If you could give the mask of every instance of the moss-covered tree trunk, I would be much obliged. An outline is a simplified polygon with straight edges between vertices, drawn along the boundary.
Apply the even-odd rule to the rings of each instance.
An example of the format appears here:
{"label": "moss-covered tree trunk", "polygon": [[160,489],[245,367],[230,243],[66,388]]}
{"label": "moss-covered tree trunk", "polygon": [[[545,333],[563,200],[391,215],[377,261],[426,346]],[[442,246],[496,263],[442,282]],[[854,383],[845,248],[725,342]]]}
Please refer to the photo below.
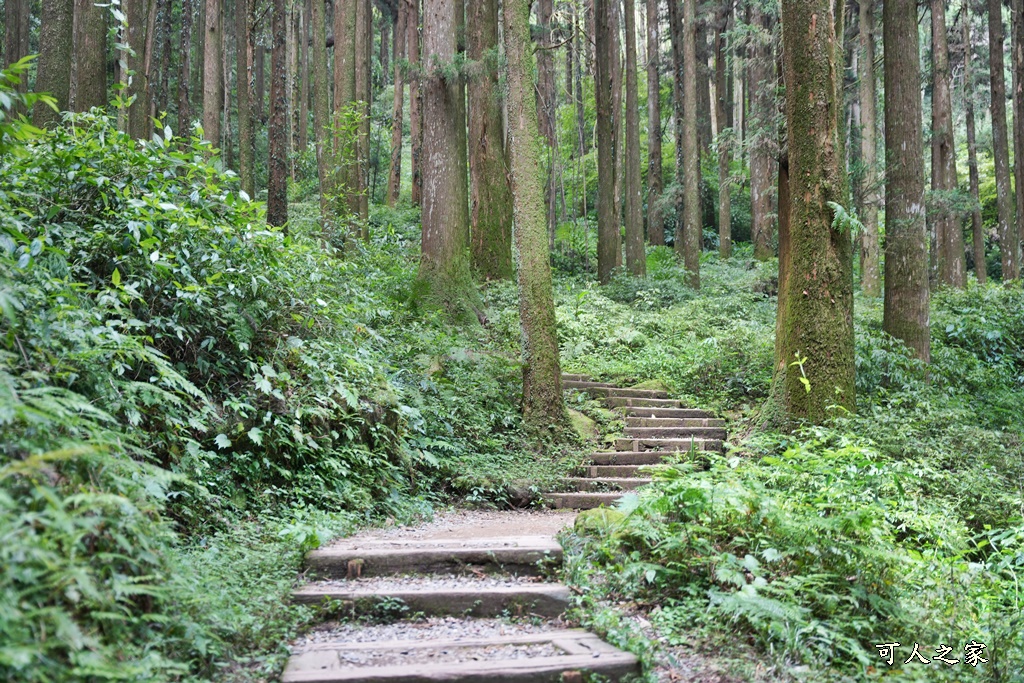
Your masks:
{"label": "moss-covered tree trunk", "polygon": [[401,184],[401,168],[403,143],[405,82],[401,61],[406,55],[405,45],[407,40],[408,4],[405,0],[400,0],[397,4],[397,16],[394,28],[393,58],[394,70],[390,157],[386,204],[393,207],[399,199]]}
{"label": "moss-covered tree trunk", "polygon": [[356,159],[356,145],[350,120],[356,96],[356,42],[357,20],[356,5],[359,0],[335,0],[334,5],[334,130],[333,151],[336,181],[332,186],[335,193],[335,212],[346,220],[351,215],[359,213],[358,199],[355,193],[358,182]]}
{"label": "moss-covered tree trunk", "polygon": [[648,242],[652,245],[664,245],[664,216],[661,204],[661,197],[663,192],[662,147],[662,131],[660,97],[660,52],[661,48],[660,27],[660,0],[646,0],[647,15],[646,20],[647,60],[647,109],[648,119],[647,228]]}
{"label": "moss-covered tree trunk", "polygon": [[916,0],[883,0],[883,29],[885,89],[884,109],[885,123],[886,201],[885,282],[883,327],[886,332],[903,341],[926,363],[929,359],[929,261],[924,199],[924,170]]}
{"label": "moss-covered tree trunk", "polygon": [[[1015,190],[1015,227],[1018,246],[1024,241],[1024,0],[1012,0],[1011,8],[1012,24],[1012,57],[1011,61],[1013,92],[1013,123]],[[1024,255],[1020,255],[1018,263],[1018,276],[1023,266]]]}
{"label": "moss-covered tree trunk", "polygon": [[938,193],[939,201],[934,219],[936,238],[936,266],[938,283],[962,289],[966,283],[965,250],[959,217],[951,204],[951,196],[958,186],[955,149],[949,59],[946,30],[945,0],[931,0],[931,24],[933,67],[932,112],[932,189]]}
{"label": "moss-covered tree trunk", "polygon": [[682,254],[687,274],[687,283],[696,290],[700,287],[699,265],[702,248],[702,219],[700,191],[700,169],[698,129],[697,69],[696,36],[696,0],[683,0],[683,39],[682,44],[684,70],[683,89],[683,133],[682,137],[683,183],[683,217],[677,232],[677,250]]}
{"label": "moss-covered tree trunk", "polygon": [[626,55],[625,74],[626,103],[625,118],[625,176],[624,181],[625,203],[625,248],[627,269],[632,275],[642,277],[646,275],[646,254],[644,245],[642,184],[641,179],[638,72],[635,17],[636,13],[634,0],[624,0],[625,51]]}
{"label": "moss-covered tree trunk", "polygon": [[372,6],[370,0],[356,0],[355,63],[355,85],[354,98],[359,116],[355,148],[355,162],[351,179],[351,194],[350,206],[352,210],[360,219],[359,235],[365,240],[369,240],[369,196],[371,109],[372,94],[371,90],[373,39],[373,25]]}
{"label": "moss-covered tree trunk", "polygon": [[[852,242],[849,230],[832,228],[834,213],[828,202],[845,203],[847,195],[844,149],[840,132],[843,69],[842,36],[843,13],[833,14],[833,0],[784,0],[782,4],[782,28],[788,150],[788,167],[780,170],[780,212],[789,206],[788,219],[780,219],[780,278],[777,363],[771,411],[784,421],[796,418],[818,423],[828,416],[828,407],[835,404],[855,408],[852,273]],[[782,188],[783,174],[789,184]]]}
{"label": "moss-covered tree trunk", "polygon": [[1020,245],[1013,217],[1012,195],[1009,162],[1007,117],[1006,110],[1006,90],[1004,68],[1004,51],[1005,47],[1001,0],[988,0],[989,59],[993,151],[997,198],[998,235],[1002,262],[1002,280],[1009,281],[1019,278]]}
{"label": "moss-covered tree trunk", "polygon": [[327,196],[332,193],[331,170],[332,156],[329,141],[329,101],[330,89],[328,80],[325,5],[324,0],[313,0],[311,10],[312,48],[312,62],[311,66],[313,110],[314,142],[320,191],[320,202],[321,216],[324,221],[329,220],[329,208],[327,202]]}
{"label": "moss-covered tree trunk", "polygon": [[224,91],[223,74],[223,60],[224,48],[221,21],[221,10],[222,0],[204,0],[204,15],[205,27],[203,49],[203,121],[204,139],[216,147],[220,145],[221,131],[221,121]]}
{"label": "moss-covered tree trunk", "polygon": [[[420,206],[422,199],[422,111],[422,98],[419,78],[415,75],[409,82],[410,150],[411,202]],[[407,4],[407,40],[408,60],[413,71],[420,68],[420,19],[419,0],[404,0]]]}
{"label": "moss-covered tree trunk", "polygon": [[727,87],[726,32],[732,9],[732,2],[723,2],[717,13],[715,31],[715,116],[717,124],[718,141],[717,145],[719,190],[718,195],[719,250],[721,258],[728,259],[731,255],[732,247],[731,224],[730,169],[731,155],[731,144],[727,123]]}
{"label": "moss-covered tree trunk", "polygon": [[95,4],[94,0],[75,0],[75,34],[74,57],[76,76],[73,84],[74,96],[74,107],[76,111],[83,112],[95,107],[104,107],[107,103],[106,48],[107,28],[106,24],[107,10]]}
{"label": "moss-covered tree trunk", "polygon": [[272,40],[270,106],[270,117],[268,127],[269,148],[267,218],[268,224],[274,226],[286,226],[288,219],[287,187],[288,169],[288,146],[289,128],[287,118],[288,114],[287,43],[287,9],[286,0],[274,0],[272,7]]}
{"label": "moss-covered tree trunk", "polygon": [[498,87],[498,67],[499,17],[497,0],[475,0],[467,6],[467,55],[474,64],[474,72],[469,81],[468,93],[469,109],[469,155],[472,262],[473,270],[483,279],[510,279],[513,273],[512,254],[512,199],[507,170],[508,158],[504,142],[502,103]]}
{"label": "moss-covered tree trunk", "polygon": [[423,127],[422,173],[423,177],[422,212],[422,250],[419,274],[436,303],[456,315],[465,314],[470,293],[468,188],[465,152],[459,148],[466,135],[460,130],[463,89],[460,82],[462,78],[453,60],[458,51],[457,32],[461,22],[462,0],[425,0],[423,21],[423,119],[430,124]]}
{"label": "moss-covered tree trunk", "polygon": [[529,38],[530,0],[504,0],[504,39],[507,63],[509,139],[515,222],[514,232],[523,352],[523,418],[530,431],[561,430],[566,418],[560,377],[559,354],[549,258],[547,250],[543,171],[540,161],[540,142],[535,101],[533,94],[534,70]]}
{"label": "moss-covered tree trunk", "polygon": [[251,82],[252,64],[251,13],[251,0],[235,0],[236,40],[236,67],[239,151],[239,175],[242,189],[251,196],[255,196],[254,164],[255,160],[255,142]]}
{"label": "moss-covered tree trunk", "polygon": [[597,113],[596,130],[597,135],[598,179],[597,209],[598,217],[598,280],[603,284],[608,282],[619,258],[620,248],[620,234],[617,206],[615,200],[615,142],[613,132],[613,85],[614,77],[613,60],[617,60],[617,54],[613,54],[614,46],[611,7],[611,0],[594,0],[595,30],[595,96]]}
{"label": "moss-covered tree trunk", "polygon": [[39,36],[39,57],[35,88],[35,92],[47,92],[55,98],[58,112],[41,102],[36,104],[33,113],[34,124],[41,127],[57,125],[61,118],[61,112],[67,111],[70,105],[71,63],[73,48],[73,22],[74,0],[41,0],[41,20]]}
{"label": "moss-covered tree trunk", "polygon": [[975,121],[975,85],[973,65],[974,53],[970,28],[971,16],[969,5],[962,9],[964,57],[964,103],[969,175],[969,190],[974,206],[972,213],[972,240],[975,274],[979,283],[984,284],[987,279],[987,265],[985,253],[985,236],[980,201],[980,182],[978,166]]}
{"label": "moss-covered tree trunk", "polygon": [[861,219],[864,227],[862,234],[861,283],[862,291],[866,296],[876,297],[881,294],[880,253],[878,217],[880,201],[879,189],[880,185],[877,158],[877,132],[874,19],[874,0],[860,0],[858,34],[860,52],[858,62],[858,92],[861,120],[860,135],[862,174],[860,192],[863,208]]}

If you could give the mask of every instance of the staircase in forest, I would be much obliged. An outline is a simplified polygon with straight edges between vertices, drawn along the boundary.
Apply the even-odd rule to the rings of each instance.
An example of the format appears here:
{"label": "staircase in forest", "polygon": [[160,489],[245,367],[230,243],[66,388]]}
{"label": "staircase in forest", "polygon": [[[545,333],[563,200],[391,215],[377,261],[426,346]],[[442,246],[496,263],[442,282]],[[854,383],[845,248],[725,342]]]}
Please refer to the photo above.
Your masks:
{"label": "staircase in forest", "polygon": [[562,374],[563,389],[581,391],[604,401],[605,405],[624,414],[626,426],[622,436],[614,441],[614,451],[595,451],[575,475],[564,480],[572,491],[545,494],[548,505],[557,508],[587,509],[612,504],[628,492],[652,481],[638,473],[641,466],[661,463],[678,451],[721,451],[726,437],[725,422],[706,411],[682,407],[678,400],[670,399],[664,391],[618,387],[608,383],[595,382],[585,375]]}

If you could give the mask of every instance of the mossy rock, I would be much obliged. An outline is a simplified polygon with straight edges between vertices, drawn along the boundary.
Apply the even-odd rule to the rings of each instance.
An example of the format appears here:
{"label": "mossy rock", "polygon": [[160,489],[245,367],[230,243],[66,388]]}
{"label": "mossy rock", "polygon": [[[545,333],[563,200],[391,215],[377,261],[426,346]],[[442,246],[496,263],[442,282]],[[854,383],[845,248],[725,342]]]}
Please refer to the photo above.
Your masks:
{"label": "mossy rock", "polygon": [[608,536],[625,517],[624,513],[618,510],[603,507],[581,511],[576,517],[574,524],[574,529],[577,534],[586,535]]}
{"label": "mossy rock", "polygon": [[662,391],[670,392],[670,389],[660,380],[649,380],[634,385],[629,388],[636,389]]}
{"label": "mossy rock", "polygon": [[580,412],[570,408],[568,410],[570,422],[574,430],[582,440],[592,440],[598,438],[600,433],[596,422],[587,416]]}

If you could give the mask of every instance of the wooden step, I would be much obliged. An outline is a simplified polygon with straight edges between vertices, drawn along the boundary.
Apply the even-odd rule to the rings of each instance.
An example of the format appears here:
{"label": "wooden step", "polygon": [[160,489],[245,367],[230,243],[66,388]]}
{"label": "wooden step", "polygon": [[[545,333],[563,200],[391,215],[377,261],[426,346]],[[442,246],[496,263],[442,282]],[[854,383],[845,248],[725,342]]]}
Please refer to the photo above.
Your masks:
{"label": "wooden step", "polygon": [[619,410],[625,413],[627,419],[635,417],[644,418],[713,418],[714,414],[708,411],[688,408],[670,407],[659,407],[655,406],[651,407],[634,406],[632,407],[620,407]]}
{"label": "wooden step", "polygon": [[714,418],[677,418],[655,417],[631,417],[626,417],[626,427],[673,427],[682,428],[705,427],[712,427],[725,428],[725,420]]}
{"label": "wooden step", "polygon": [[657,451],[616,452],[596,452],[590,455],[590,461],[596,466],[632,466],[658,464],[663,462],[666,457],[670,457],[669,452]]}
{"label": "wooden step", "polygon": [[580,374],[563,373],[561,376],[562,383],[569,382],[587,382],[592,381],[590,377],[586,375]]}
{"label": "wooden step", "polygon": [[661,398],[639,398],[619,396],[612,396],[605,399],[606,405],[612,408],[677,408],[681,405],[678,400]]}
{"label": "wooden step", "polygon": [[726,430],[721,427],[629,427],[623,430],[623,435],[629,438],[639,438],[643,439],[656,438],[681,438],[692,437],[722,440],[726,439]]}
{"label": "wooden step", "polygon": [[569,477],[562,480],[572,486],[578,491],[611,492],[632,490],[652,482],[651,478],[640,478],[628,477],[602,477],[598,478],[578,477]]}
{"label": "wooden step", "polygon": [[687,451],[692,450],[723,451],[723,441],[715,439],[706,439],[695,437],[689,438],[620,438],[615,440],[614,446],[617,451],[627,451],[631,452],[642,451]]}
{"label": "wooden step", "polygon": [[610,384],[594,382],[563,382],[563,389],[581,391],[597,398],[605,398],[610,397],[664,399],[668,397],[667,393],[663,391],[617,387]]}
{"label": "wooden step", "polygon": [[622,492],[605,492],[601,493],[589,492],[560,492],[543,494],[543,498],[549,506],[558,509],[562,508],[577,509],[590,509],[604,506],[611,507],[626,493]]}
{"label": "wooden step", "polygon": [[472,567],[487,571],[502,571],[515,574],[532,575],[540,573],[539,563],[548,561],[561,562],[562,547],[551,537],[524,537],[509,539],[487,539],[399,542],[395,541],[365,542],[355,547],[335,546],[318,549],[306,554],[306,565],[315,576],[330,578],[352,577],[354,566],[358,576],[376,576],[409,573],[458,573]]}
{"label": "wooden step", "polygon": [[362,589],[359,581],[328,584],[312,584],[292,592],[293,601],[300,604],[319,604],[327,600],[339,601],[352,616],[373,614],[383,608],[399,604],[408,609],[409,616],[420,612],[426,616],[450,616],[494,617],[507,613],[552,617],[560,615],[569,604],[570,590],[561,584],[521,584],[479,587],[468,585],[453,587]]}
{"label": "wooden step", "polygon": [[[572,672],[584,672],[617,682],[640,673],[640,663],[635,656],[605,643],[596,636],[581,630],[564,629],[531,634],[495,636],[484,638],[434,639],[376,642],[352,642],[337,640],[308,645],[293,654],[281,678],[282,683],[559,683],[570,679],[562,675]],[[504,646],[554,645],[551,656],[496,659],[473,656],[475,652],[493,651]],[[451,661],[423,662],[431,652],[452,654]],[[376,655],[388,664],[378,666],[351,662],[372,662]],[[571,680],[585,680],[584,676],[577,674]]]}

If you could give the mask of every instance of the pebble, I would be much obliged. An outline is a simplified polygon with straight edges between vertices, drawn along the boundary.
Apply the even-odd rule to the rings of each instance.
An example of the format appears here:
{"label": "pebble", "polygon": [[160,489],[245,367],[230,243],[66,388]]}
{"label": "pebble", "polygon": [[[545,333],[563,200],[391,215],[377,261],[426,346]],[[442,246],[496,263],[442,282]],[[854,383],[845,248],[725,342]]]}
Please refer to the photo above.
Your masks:
{"label": "pebble", "polygon": [[365,643],[410,640],[414,641],[437,640],[464,640],[543,633],[559,630],[560,626],[557,622],[537,620],[512,622],[497,618],[479,619],[448,617],[435,617],[415,622],[405,621],[388,624],[364,624],[358,623],[326,624],[308,633],[293,643],[292,652],[300,652],[312,646],[334,642],[349,643]]}

